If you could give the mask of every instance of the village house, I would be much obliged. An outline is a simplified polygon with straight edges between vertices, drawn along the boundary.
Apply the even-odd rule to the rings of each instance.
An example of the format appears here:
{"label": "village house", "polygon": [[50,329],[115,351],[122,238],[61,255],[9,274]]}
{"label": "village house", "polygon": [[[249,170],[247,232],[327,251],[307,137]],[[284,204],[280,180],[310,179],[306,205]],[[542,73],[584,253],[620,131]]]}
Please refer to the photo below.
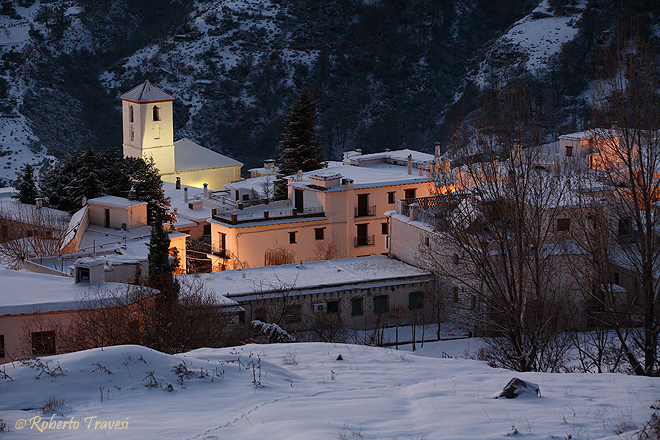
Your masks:
{"label": "village house", "polygon": [[[121,282],[129,282],[134,280],[138,269],[143,277],[148,276],[148,258],[151,227],[147,225],[147,203],[111,196],[105,196],[88,200],[86,205],[72,216],[61,242],[61,248],[52,256],[27,259],[24,263],[25,268],[34,272],[72,276],[72,265],[81,258],[93,259],[104,263],[104,281]],[[185,273],[187,265],[186,241],[188,234],[173,230],[169,232],[170,244],[170,253],[179,260],[179,271]]]}
{"label": "village house", "polygon": [[409,150],[396,151],[364,155],[356,154],[346,158],[344,163],[331,165],[327,168],[287,177],[288,185],[288,200],[248,206],[249,198],[247,191],[234,186],[235,194],[241,199],[237,210],[215,210],[211,220],[211,237],[214,254],[224,258],[235,258],[251,267],[291,262],[385,254],[389,229],[385,212],[392,209],[397,199],[426,195],[435,191],[433,175],[436,156]]}
{"label": "village house", "polygon": [[424,292],[433,278],[432,273],[381,255],[368,257],[308,262],[270,267],[260,267],[198,275],[186,275],[182,277],[202,277],[206,287],[217,296],[223,296],[238,303],[244,310],[241,320],[245,322],[255,320],[278,324],[290,330],[302,330],[330,325],[338,325],[357,330],[364,330],[387,324],[389,313],[396,309],[403,310],[407,313],[419,313],[424,307]]}
{"label": "village house", "polygon": [[61,352],[60,346],[63,329],[68,325],[79,308],[87,300],[90,288],[94,288],[101,295],[110,295],[113,290],[131,288],[123,284],[93,282],[98,278],[102,278],[103,264],[91,264],[82,262],[76,266],[77,276],[73,278],[61,276],[0,269],[0,283],[7,287],[0,290],[0,364],[10,362],[37,355],[52,355]]}

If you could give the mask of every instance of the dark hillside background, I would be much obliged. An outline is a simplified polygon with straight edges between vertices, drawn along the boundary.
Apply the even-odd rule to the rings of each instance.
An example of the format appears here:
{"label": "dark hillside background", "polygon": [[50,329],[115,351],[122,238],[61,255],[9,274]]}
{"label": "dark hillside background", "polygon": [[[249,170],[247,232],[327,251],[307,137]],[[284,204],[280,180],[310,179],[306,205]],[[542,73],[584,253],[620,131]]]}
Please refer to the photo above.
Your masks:
{"label": "dark hillside background", "polygon": [[[51,154],[60,157],[72,149],[92,147],[97,150],[121,147],[121,125],[118,95],[147,78],[175,96],[175,138],[186,136],[203,145],[241,160],[249,168],[274,155],[281,136],[283,115],[301,88],[308,88],[319,102],[319,135],[330,159],[338,159],[342,151],[359,148],[366,152],[406,147],[431,152],[436,141],[443,143],[455,123],[479,109],[483,87],[472,80],[481,63],[510,26],[533,11],[540,2],[528,0],[385,0],[375,1],[347,0],[274,0],[251,3],[247,9],[231,9],[221,1],[193,2],[170,0],[79,0],[75,3],[58,0],[42,4],[50,18],[45,28],[31,30],[30,47],[20,53],[4,53],[2,66],[13,75],[24,75],[28,86],[19,110],[28,118],[31,128]],[[584,93],[598,73],[599,54],[614,45],[620,28],[633,26],[643,38],[653,41],[659,25],[660,1],[589,0],[576,24],[579,34],[548,62],[548,69],[530,73],[519,67],[526,54],[501,49],[501,56],[488,58],[492,81],[499,79],[502,68],[529,84],[534,91],[548,140],[560,133],[590,126]],[[550,0],[553,15],[580,14],[579,3],[571,0]],[[85,36],[84,48],[78,47],[68,38],[75,24]],[[151,47],[150,55],[134,56]]]}

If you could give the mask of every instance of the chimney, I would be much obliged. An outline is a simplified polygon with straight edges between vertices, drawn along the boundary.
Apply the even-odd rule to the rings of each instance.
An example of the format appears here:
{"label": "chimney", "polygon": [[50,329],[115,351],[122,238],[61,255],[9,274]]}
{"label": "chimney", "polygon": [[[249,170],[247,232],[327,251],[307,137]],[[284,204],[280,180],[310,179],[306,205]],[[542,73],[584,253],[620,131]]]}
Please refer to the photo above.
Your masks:
{"label": "chimney", "polygon": [[204,198],[208,198],[208,184],[206,183],[203,184],[204,192]]}
{"label": "chimney", "polygon": [[409,154],[407,160],[407,174],[410,175],[412,174],[412,154]]}
{"label": "chimney", "polygon": [[84,196],[82,198],[82,206],[86,206],[87,204],[87,198],[88,197]]}
{"label": "chimney", "polygon": [[36,209],[41,209],[43,206],[43,199],[41,198],[37,198],[35,199]]}
{"label": "chimney", "polygon": [[409,207],[410,211],[409,213],[410,217],[410,221],[417,221],[419,216],[419,204],[417,203],[412,203]]}
{"label": "chimney", "polygon": [[441,147],[440,146],[440,142],[436,142],[435,145],[435,155],[436,157],[440,157],[441,155],[441,150],[440,152]]}
{"label": "chimney", "polygon": [[359,149],[359,148],[354,151],[359,155],[363,154],[362,153],[362,149]]}
{"label": "chimney", "polygon": [[188,188],[186,188],[188,187],[184,188],[184,202],[187,203],[188,201]]}
{"label": "chimney", "polygon": [[181,190],[181,181],[180,177],[176,177],[175,189],[179,190],[180,188]]}
{"label": "chimney", "polygon": [[425,174],[423,173],[424,169],[423,168],[419,168],[418,171],[419,176],[423,176]]}

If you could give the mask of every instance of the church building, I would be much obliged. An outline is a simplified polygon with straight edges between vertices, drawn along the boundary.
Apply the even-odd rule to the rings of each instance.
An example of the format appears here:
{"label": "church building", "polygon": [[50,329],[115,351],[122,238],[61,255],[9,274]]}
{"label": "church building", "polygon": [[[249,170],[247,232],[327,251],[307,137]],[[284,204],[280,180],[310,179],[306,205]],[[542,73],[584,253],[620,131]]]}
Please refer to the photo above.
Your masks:
{"label": "church building", "polygon": [[201,187],[206,183],[211,190],[221,190],[224,184],[240,180],[242,163],[199,145],[185,138],[174,142],[173,137],[173,102],[175,98],[147,81],[121,95],[123,124],[123,154],[127,157],[153,158],[156,167],[159,171],[163,181],[175,183],[178,177],[186,185]]}

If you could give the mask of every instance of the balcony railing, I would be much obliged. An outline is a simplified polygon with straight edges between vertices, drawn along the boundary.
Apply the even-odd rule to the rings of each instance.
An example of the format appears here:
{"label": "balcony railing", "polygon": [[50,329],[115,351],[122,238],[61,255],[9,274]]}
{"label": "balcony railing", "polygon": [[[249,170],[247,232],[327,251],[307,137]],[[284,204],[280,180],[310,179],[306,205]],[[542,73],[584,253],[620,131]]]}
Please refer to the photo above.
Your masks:
{"label": "balcony railing", "polygon": [[354,239],[354,246],[356,247],[367,246],[371,246],[375,245],[375,235],[371,235],[369,236],[356,236]]}
{"label": "balcony railing", "polygon": [[235,224],[249,222],[257,222],[271,220],[278,220],[290,218],[307,217],[320,217],[324,216],[323,207],[306,208],[301,213],[295,208],[290,208],[254,211],[248,212],[242,212],[230,211],[222,212],[219,210],[213,210],[212,219],[231,224]]}
{"label": "balcony railing", "polygon": [[356,206],[354,212],[354,217],[356,218],[360,217],[375,216],[376,211],[376,207],[377,206],[374,205],[370,206]]}

